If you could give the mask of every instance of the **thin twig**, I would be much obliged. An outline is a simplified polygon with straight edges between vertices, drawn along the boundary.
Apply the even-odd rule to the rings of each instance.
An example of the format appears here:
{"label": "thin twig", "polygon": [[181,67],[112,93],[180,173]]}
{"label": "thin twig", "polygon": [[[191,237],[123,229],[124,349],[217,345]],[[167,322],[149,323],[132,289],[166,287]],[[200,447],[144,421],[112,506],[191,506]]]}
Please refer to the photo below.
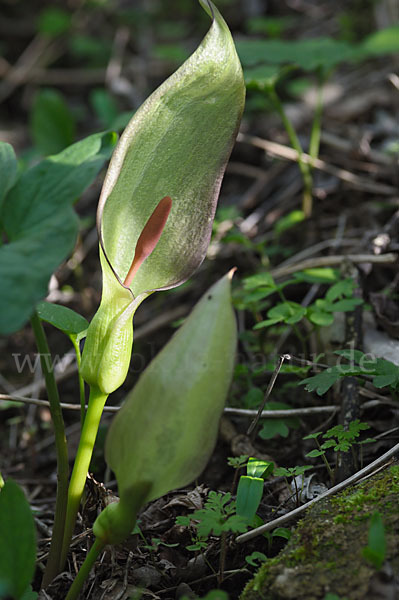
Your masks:
{"label": "thin twig", "polygon": [[[302,162],[322,171],[330,174],[349,184],[354,188],[383,195],[396,195],[397,191],[395,187],[369,180],[344,169],[331,165],[318,158],[313,158],[308,154],[302,152],[300,157]],[[299,163],[299,156],[297,150],[281,144],[246,134],[239,133],[237,137],[237,141],[250,144],[266,151],[275,156]]]}
{"label": "thin twig", "polygon": [[305,504],[274,520],[237,537],[235,542],[240,543],[245,542],[274,528],[281,525],[305,512],[311,506],[320,500],[331,496],[337,493],[371,473],[388,461],[387,466],[393,462],[388,460],[399,452],[399,443],[392,448],[380,457],[347,479],[311,500]]}
{"label": "thin twig", "polygon": [[[271,410],[263,410],[261,413],[261,418],[277,418],[294,417],[334,413],[340,410],[340,405],[327,405],[323,406],[307,407],[293,409]],[[0,400],[18,402],[25,404],[31,404],[45,407],[49,407],[49,402],[45,400],[5,394],[0,394]],[[231,407],[227,407],[223,410],[225,415],[253,418],[259,414],[259,410],[243,409]],[[397,406],[397,403],[380,396],[381,400],[371,400],[362,404],[362,410],[386,404],[392,406]],[[61,408],[64,410],[81,411],[81,404],[60,403]],[[115,413],[120,410],[121,406],[104,406],[104,412]],[[87,404],[85,408],[87,411]]]}
{"label": "thin twig", "polygon": [[256,428],[260,418],[261,418],[263,410],[270,395],[282,366],[285,359],[289,360],[291,355],[285,354],[280,356],[270,380],[262,402],[258,410],[256,417],[250,425],[247,431],[247,434],[250,438],[251,442],[253,442],[256,435]]}

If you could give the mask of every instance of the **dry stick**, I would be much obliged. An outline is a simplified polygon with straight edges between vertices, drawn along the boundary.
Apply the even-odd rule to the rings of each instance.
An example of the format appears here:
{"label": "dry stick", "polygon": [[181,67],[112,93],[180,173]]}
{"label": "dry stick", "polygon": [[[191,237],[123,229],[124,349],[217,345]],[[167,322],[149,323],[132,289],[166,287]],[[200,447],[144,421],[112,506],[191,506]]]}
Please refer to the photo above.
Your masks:
{"label": "dry stick", "polygon": [[[308,154],[301,152],[301,158],[302,162],[306,163],[317,169],[330,174],[350,184],[354,187],[358,189],[374,193],[386,195],[397,195],[397,188],[376,182],[375,182],[338,167],[333,166],[318,158],[313,158]],[[260,148],[278,157],[287,159],[295,162],[299,162],[298,152],[293,148],[274,142],[250,135],[239,133],[237,137],[237,141],[250,144]]]}
{"label": "dry stick", "polygon": [[399,255],[395,253],[387,253],[380,255],[359,254],[337,255],[318,257],[302,261],[296,264],[283,267],[277,267],[270,272],[274,279],[281,278],[306,269],[339,265],[345,260],[348,260],[353,263],[357,264],[362,263],[385,264],[393,264],[398,261]]}
{"label": "dry stick", "polygon": [[385,464],[389,459],[399,452],[399,443],[392,448],[380,457],[347,479],[311,500],[305,504],[274,520],[239,536],[235,539],[237,543],[245,542],[251,539],[285,523],[293,518],[298,516],[307,510],[307,509],[318,501],[333,495],[349,486],[365,476],[371,474],[378,468]]}
{"label": "dry stick", "polygon": [[[327,405],[294,409],[270,410],[263,410],[261,413],[261,418],[279,418],[305,416],[328,413],[334,413],[340,410],[340,405]],[[50,406],[49,402],[45,400],[6,394],[0,394],[0,400],[18,402],[26,404],[31,404],[46,407]],[[224,414],[250,418],[258,416],[259,410],[243,409],[230,407],[225,407]],[[381,400],[371,400],[362,404],[362,410],[369,408],[373,408],[382,404],[386,404],[394,407],[398,404],[380,396]],[[60,403],[60,407],[65,410],[81,411],[81,404]],[[115,413],[120,410],[121,406],[104,406],[104,412]],[[84,407],[87,411],[88,404]]]}
{"label": "dry stick", "polygon": [[259,408],[259,409],[255,418],[247,430],[247,434],[250,438],[251,442],[253,443],[256,436],[256,428],[260,418],[261,418],[263,410],[274,386],[275,382],[280,371],[283,363],[285,359],[289,360],[291,355],[285,354],[279,357],[277,364],[271,378],[264,396],[263,401]]}

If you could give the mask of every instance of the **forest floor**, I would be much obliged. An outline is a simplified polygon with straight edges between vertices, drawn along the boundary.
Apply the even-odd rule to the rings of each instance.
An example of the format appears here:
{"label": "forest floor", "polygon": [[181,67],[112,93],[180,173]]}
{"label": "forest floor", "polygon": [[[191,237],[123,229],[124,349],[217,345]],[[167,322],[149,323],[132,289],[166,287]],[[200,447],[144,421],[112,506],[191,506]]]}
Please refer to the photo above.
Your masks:
{"label": "forest floor", "polygon": [[[338,64],[323,84],[320,150],[311,170],[313,207],[308,217],[303,213],[304,181],[282,121],[259,83],[249,85],[246,113],[225,176],[207,258],[191,280],[178,289],[153,295],[136,314],[133,358],[126,383],[109,400],[100,429],[85,496],[66,569],[40,597],[49,600],[62,600],[92,541],[91,525],[109,496],[117,493],[116,483],[102,458],[106,432],[114,411],[145,368],[207,288],[234,266],[233,298],[240,333],[236,370],[214,453],[202,475],[190,488],[176,491],[147,505],[138,518],[140,531],[119,547],[105,551],[89,578],[83,597],[103,600],[137,598],[160,600],[201,597],[218,588],[236,600],[263,562],[274,559],[288,542],[292,550],[295,515],[279,529],[237,542],[237,533],[199,538],[195,522],[184,525],[175,520],[205,507],[209,491],[236,494],[238,478],[250,456],[293,471],[268,476],[257,514],[257,526],[285,515],[384,455],[399,442],[398,403],[399,377],[391,363],[399,365],[398,253],[399,249],[399,86],[397,57],[389,53],[359,62]],[[128,19],[122,9],[71,2],[72,30],[48,37],[38,30],[33,13],[43,14],[50,4],[34,1],[26,13],[10,2],[0,29],[7,57],[0,60],[1,83],[0,138],[13,144],[26,165],[44,153],[39,126],[34,124],[35,93],[48,86],[61,92],[74,122],[75,139],[106,127],[117,113],[131,112],[177,65],[172,55],[198,44],[197,5],[181,11],[175,24],[154,1],[154,25],[140,2]],[[54,438],[32,330],[28,327],[0,342],[0,469],[4,479],[11,477],[22,485],[34,511],[39,541],[37,572],[33,587],[38,590],[49,546],[55,502],[56,474]],[[76,204],[82,227],[73,255],[53,276],[48,299],[68,306],[91,319],[102,297],[95,214],[104,172]],[[237,40],[245,34],[245,24],[271,16],[285,40],[340,34],[331,2],[270,3],[270,13],[249,15],[241,2],[231,2],[221,6]],[[308,147],[317,103],[316,73],[300,69],[282,77],[277,93],[305,151]],[[76,405],[63,409],[71,457],[77,446],[80,431],[76,363],[67,337],[46,326],[50,347],[57,360],[56,372],[62,403]],[[358,427],[346,447],[327,449],[328,472],[321,456],[305,456],[317,447],[309,434],[361,422],[368,425]],[[373,27],[368,27],[347,11],[346,32],[356,40],[393,23],[388,1],[379,3],[380,10],[366,6]],[[326,376],[326,367],[343,363],[335,351],[348,350],[349,375]],[[361,372],[357,350],[367,353],[374,366]],[[341,597],[326,585],[315,592],[314,598]],[[264,413],[252,436],[247,434],[265,397]],[[397,572],[389,592],[383,598],[399,597]],[[279,589],[264,598],[292,598],[291,592]],[[104,48],[95,44],[96,28],[104,34]],[[345,439],[339,430],[332,434],[336,447]],[[174,40],[189,30],[184,49]],[[373,598],[366,585],[363,596],[348,594],[347,598]],[[266,314],[277,305],[285,305],[285,312]],[[268,396],[268,384],[277,373],[275,384]],[[306,387],[298,383],[317,374]],[[274,369],[286,354],[279,373]],[[363,518],[369,528],[369,509]],[[384,513],[377,500],[373,508]],[[332,503],[328,510],[340,510]]]}

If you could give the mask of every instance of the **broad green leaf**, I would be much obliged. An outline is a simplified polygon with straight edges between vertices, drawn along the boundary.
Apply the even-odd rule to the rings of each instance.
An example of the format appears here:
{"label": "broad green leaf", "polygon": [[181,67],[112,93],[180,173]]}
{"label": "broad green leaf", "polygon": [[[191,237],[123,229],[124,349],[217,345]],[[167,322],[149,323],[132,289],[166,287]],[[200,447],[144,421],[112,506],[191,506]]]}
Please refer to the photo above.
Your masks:
{"label": "broad green leaf", "polygon": [[377,359],[375,367],[376,375],[373,380],[373,385],[378,388],[382,388],[386,386],[396,387],[399,386],[399,367],[393,363],[384,359]]}
{"label": "broad green leaf", "polygon": [[255,515],[261,501],[263,493],[264,480],[261,478],[246,476],[241,476],[240,479],[237,490],[236,507],[237,505],[237,515],[244,517],[249,521],[251,521]]}
{"label": "broad green leaf", "polygon": [[13,480],[8,480],[0,493],[0,587],[4,587],[12,597],[18,600],[23,597],[33,577],[36,557],[36,535],[34,519],[29,505],[21,488]]}
{"label": "broad green leaf", "polygon": [[247,277],[243,280],[244,288],[246,290],[252,290],[256,289],[260,287],[269,287],[275,289],[277,287],[273,279],[272,275],[268,272],[264,272],[262,273],[258,273],[254,275]]}
{"label": "broad green leaf", "polygon": [[9,191],[3,205],[2,220],[9,242],[0,248],[0,279],[2,283],[0,298],[0,334],[8,334],[18,330],[28,320],[36,305],[47,293],[48,282],[53,272],[73,249],[78,229],[78,220],[72,206],[77,197],[91,184],[102,166],[111,153],[115,140],[114,134],[100,133],[89,137],[71,146],[59,154],[46,159],[22,175],[14,187]]}
{"label": "broad green leaf", "polygon": [[36,308],[38,314],[41,320],[49,323],[63,332],[70,337],[72,336],[79,340],[83,338],[89,325],[88,321],[82,316],[71,309],[63,306],[43,301],[38,304]]}
{"label": "broad green leaf", "polygon": [[382,568],[386,555],[386,547],[385,528],[380,513],[376,510],[371,517],[368,535],[368,545],[363,550],[363,556],[378,569]]}
{"label": "broad green leaf", "polygon": [[314,376],[305,379],[299,382],[298,385],[304,385],[306,390],[310,392],[315,391],[318,395],[322,395],[328,391],[340,378],[344,374],[336,368],[331,367]]}
{"label": "broad green leaf", "polygon": [[334,269],[330,268],[322,267],[324,268],[317,268],[309,269],[293,274],[294,278],[301,281],[305,281],[309,283],[334,283],[337,279],[339,275],[338,271]]}
{"label": "broad green leaf", "polygon": [[245,395],[242,400],[244,406],[249,409],[260,405],[262,401],[264,396],[264,392],[260,388],[256,387],[251,387]]}
{"label": "broad green leaf", "polygon": [[109,127],[113,128],[113,124],[118,117],[118,106],[114,98],[109,91],[103,88],[95,88],[90,94],[90,103],[94,110],[98,119],[103,127]]}
{"label": "broad green leaf", "polygon": [[31,586],[29,586],[27,590],[26,590],[21,598],[21,600],[37,600],[38,596],[38,593],[34,591],[33,591]]}
{"label": "broad green leaf", "polygon": [[0,217],[1,215],[1,210],[4,198],[15,182],[17,177],[17,162],[14,150],[10,144],[4,142],[0,142]]}
{"label": "broad green leaf", "polygon": [[45,89],[38,91],[35,97],[31,114],[30,127],[32,138],[35,145],[43,155],[49,155],[59,153],[68,146],[72,144],[75,138],[75,122],[62,94],[58,91],[54,89]]}
{"label": "broad green leaf", "polygon": [[303,440],[316,439],[323,433],[320,430],[319,432],[315,432],[307,435],[303,437]]}
{"label": "broad green leaf", "polygon": [[248,88],[256,88],[262,90],[267,90],[274,86],[283,73],[283,69],[278,65],[271,65],[268,64],[245,68],[244,76],[245,82]]}
{"label": "broad green leaf", "polygon": [[288,437],[289,429],[287,425],[283,419],[268,419],[264,421],[262,428],[259,433],[259,436],[263,439],[271,439],[277,435],[279,435],[284,438]]}
{"label": "broad green leaf", "polygon": [[395,53],[399,53],[399,25],[396,25],[376,32],[367,37],[360,47],[360,56],[368,57],[369,56]]}
{"label": "broad green leaf", "polygon": [[268,311],[267,316],[271,319],[278,319],[283,322],[289,324],[294,324],[298,322],[305,316],[306,312],[306,308],[295,302],[287,301],[276,305]]}
{"label": "broad green leaf", "polygon": [[334,320],[334,316],[330,313],[319,311],[310,310],[308,315],[308,319],[313,323],[319,326],[328,326],[333,324]]}
{"label": "broad green leaf", "polygon": [[315,449],[304,455],[307,457],[315,458],[321,456],[322,456],[326,453],[324,451]]}
{"label": "broad green leaf", "polygon": [[40,13],[37,24],[39,33],[49,37],[56,37],[68,31],[71,25],[71,14],[64,10],[55,6],[49,6]]}
{"label": "broad green leaf", "polygon": [[256,330],[271,326],[281,322],[283,320],[280,318],[275,318],[271,319],[267,319],[256,324],[253,328],[255,330]]}
{"label": "broad green leaf", "polygon": [[274,227],[274,231],[279,235],[293,227],[297,225],[305,219],[305,213],[301,210],[294,210],[277,221]]}
{"label": "broad green leaf", "polygon": [[261,552],[255,551],[249,555],[245,557],[246,562],[252,566],[256,567],[259,566],[257,562],[258,561],[262,562],[267,560],[267,556]]}
{"label": "broad green leaf", "polygon": [[327,292],[325,297],[328,301],[333,302],[339,298],[343,298],[341,296],[352,297],[355,286],[355,283],[353,279],[347,278],[348,279],[341,280],[332,285]]}
{"label": "broad green leaf", "polygon": [[[186,485],[198,476],[206,465],[216,440],[219,420],[232,378],[237,337],[235,319],[231,304],[229,276],[225,276],[204,295],[181,327],[143,373],[110,427],[106,443],[105,455],[107,463],[116,475],[121,502],[108,512],[124,511],[132,516],[137,505],[159,497],[171,490]],[[108,515],[104,512],[94,528],[95,535],[103,535],[108,526],[107,521]]]}
{"label": "broad green leaf", "polygon": [[[245,89],[241,67],[229,29],[213,3],[207,0],[200,0],[201,6],[214,18],[210,30],[191,57],[145,101],[135,114],[123,134],[111,161],[99,201],[97,219],[100,242],[100,256],[103,272],[103,293],[100,307],[90,325],[82,358],[82,374],[86,382],[108,394],[118,388],[125,380],[130,361],[133,339],[132,320],[137,306],[154,291],[176,287],[188,279],[204,258],[208,247],[222,178],[238,129],[244,105]],[[172,203],[156,244],[135,273],[133,280],[127,280],[140,237],[149,221],[165,200]]]}
{"label": "broad green leaf", "polygon": [[362,351],[355,349],[342,349],[344,350],[340,350],[334,351],[334,354],[341,356],[352,362],[359,363],[365,355]]}
{"label": "broad green leaf", "polygon": [[336,312],[350,312],[352,311],[357,307],[355,306],[359,306],[363,304],[363,300],[360,298],[355,298],[349,298],[343,299],[333,303],[332,307],[335,313]]}
{"label": "broad green leaf", "polygon": [[239,55],[244,67],[267,63],[272,64],[290,64],[297,65],[306,71],[312,71],[320,67],[325,69],[329,69],[344,61],[353,60],[356,54],[355,48],[346,42],[336,40],[329,38],[315,38],[311,39],[293,41],[273,40],[242,40],[237,43],[237,47]]}
{"label": "broad green leaf", "polygon": [[287,540],[289,540],[291,536],[292,533],[290,529],[289,528],[279,527],[275,529],[274,529],[272,533],[272,536],[275,537],[281,537]]}

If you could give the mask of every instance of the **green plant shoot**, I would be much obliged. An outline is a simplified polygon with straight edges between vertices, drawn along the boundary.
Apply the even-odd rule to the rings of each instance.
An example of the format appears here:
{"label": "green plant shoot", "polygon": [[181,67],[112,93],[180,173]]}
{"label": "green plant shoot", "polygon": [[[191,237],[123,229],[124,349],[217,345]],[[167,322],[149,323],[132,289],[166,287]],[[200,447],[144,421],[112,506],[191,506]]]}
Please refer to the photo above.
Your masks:
{"label": "green plant shoot", "polygon": [[231,274],[227,274],[207,291],[181,327],[143,373],[111,425],[106,442],[106,459],[117,478],[120,501],[109,504],[95,521],[93,528],[96,539],[66,599],[73,600],[77,595],[92,565],[105,545],[120,543],[133,531],[139,509],[147,502],[163,495],[173,489],[185,486],[197,477],[205,467],[216,441],[219,421],[232,378],[237,338],[236,323],[231,303],[230,288]]}
{"label": "green plant shoot", "polygon": [[[130,533],[134,524],[137,498],[141,504],[159,497],[171,490],[188,484],[198,476],[205,466],[216,442],[219,421],[232,376],[236,343],[236,325],[230,298],[230,273],[208,290],[175,335],[144,372],[112,424],[107,438],[105,455],[108,464],[116,474],[121,501],[101,514],[94,527],[95,534],[107,543],[117,543],[122,528],[124,538]],[[124,515],[121,523],[112,521],[125,505],[131,517],[127,523]],[[107,513],[112,514],[110,531],[104,526],[108,519]]]}
{"label": "green plant shoot", "polygon": [[[245,89],[241,67],[229,29],[215,6],[207,0],[200,0],[202,6],[213,18],[212,26],[197,50],[176,72],[153,93],[136,113],[123,134],[111,161],[98,205],[97,224],[100,241],[100,255],[103,272],[103,293],[100,307],[90,326],[82,359],[83,376],[88,383],[108,395],[122,384],[127,374],[133,341],[132,318],[139,304],[154,291],[175,287],[186,281],[204,258],[210,239],[213,219],[222,178],[236,135],[243,110]],[[151,252],[136,261],[137,244],[152,215],[155,219],[146,238],[153,241]]]}
{"label": "green plant shoot", "polygon": [[[223,174],[237,133],[244,105],[245,88],[242,71],[230,32],[222,16],[210,0],[200,0],[201,5],[213,19],[210,30],[192,56],[166,81],[153,93],[135,114],[122,136],[110,163],[98,205],[97,224],[100,242],[100,256],[103,273],[103,287],[101,304],[89,327],[83,352],[81,374],[90,387],[90,398],[68,493],[68,504],[60,569],[65,562],[103,408],[108,395],[124,382],[129,368],[133,339],[132,321],[135,311],[142,301],[155,291],[173,288],[186,281],[204,259],[211,235],[212,224]],[[151,489],[135,490],[135,499],[141,503],[154,496],[155,484],[151,479]],[[142,464],[138,455],[133,457],[134,465]],[[175,464],[169,472],[174,472]]]}

